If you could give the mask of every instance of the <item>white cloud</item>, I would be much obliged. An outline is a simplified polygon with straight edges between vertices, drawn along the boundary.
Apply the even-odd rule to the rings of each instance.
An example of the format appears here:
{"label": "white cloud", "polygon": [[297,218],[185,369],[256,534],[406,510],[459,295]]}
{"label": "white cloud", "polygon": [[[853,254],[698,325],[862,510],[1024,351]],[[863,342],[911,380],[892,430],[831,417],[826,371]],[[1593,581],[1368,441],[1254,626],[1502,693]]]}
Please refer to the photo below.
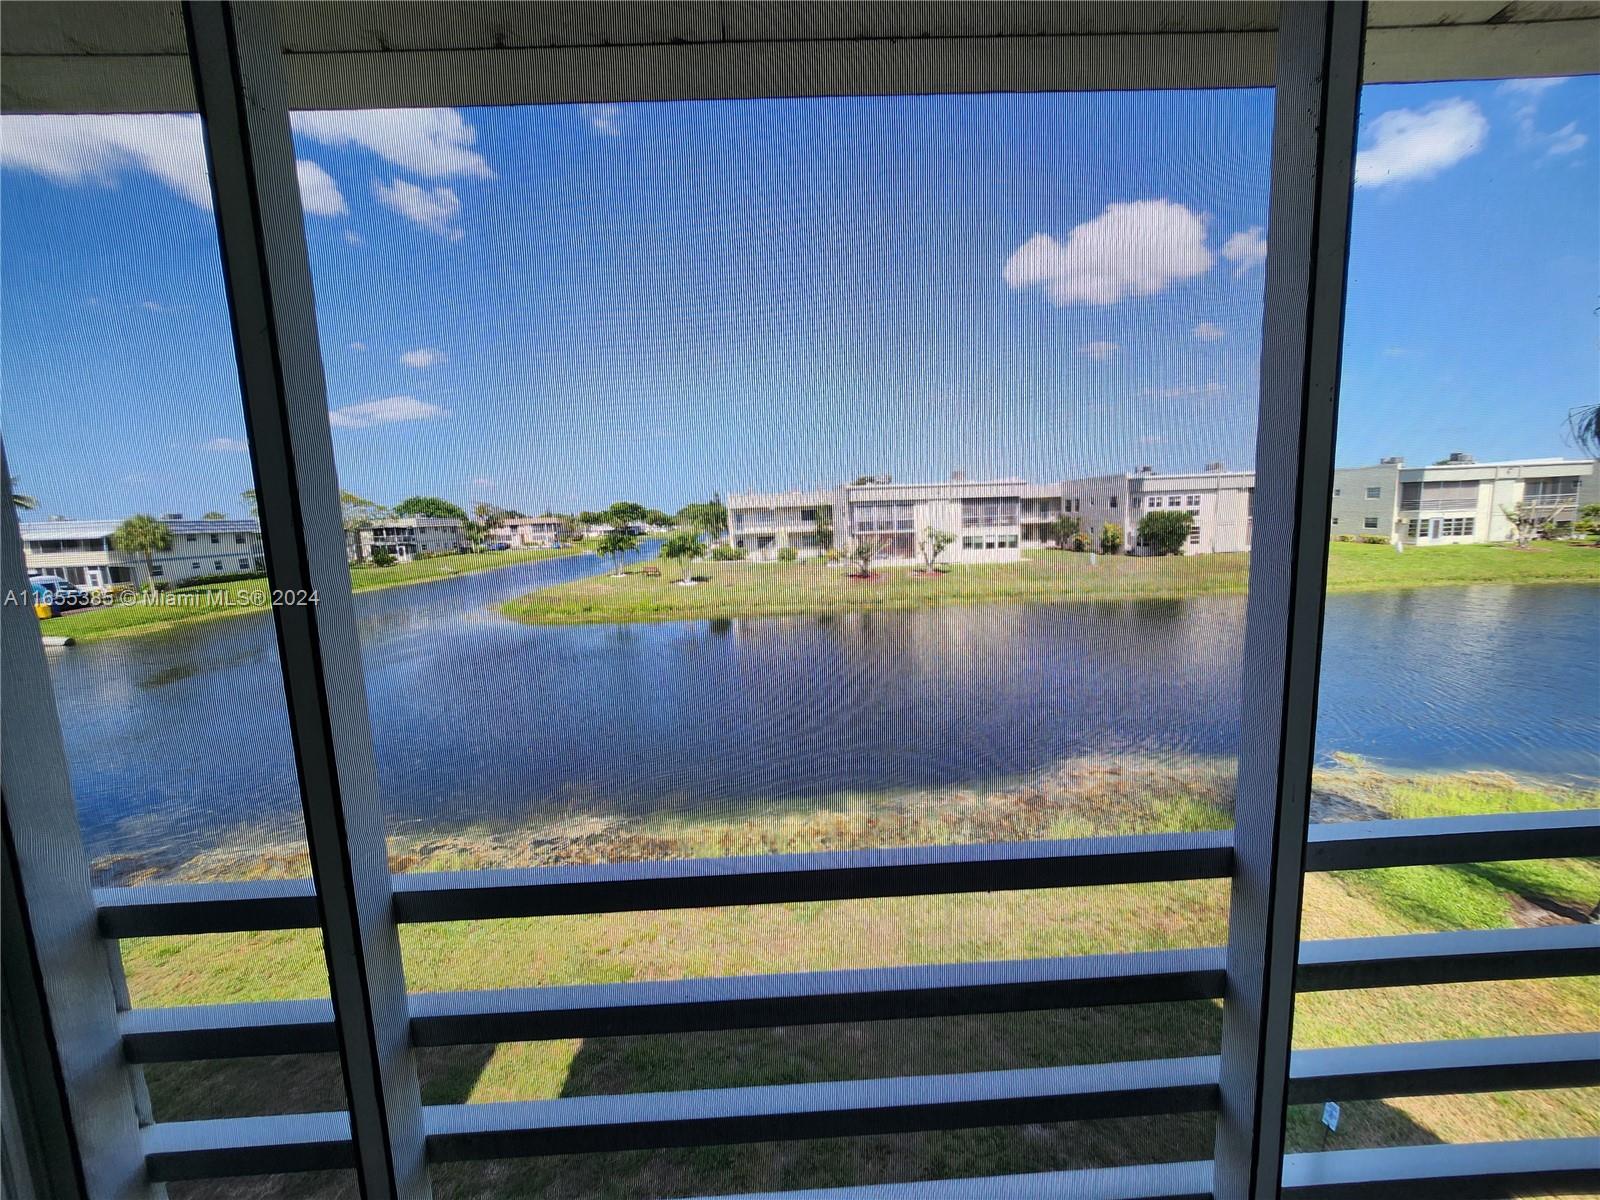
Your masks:
{"label": "white cloud", "polygon": [[475,129],[455,109],[385,109],[379,110],[324,112],[301,111],[291,114],[292,128],[301,136],[332,147],[361,146],[398,167],[428,178],[459,176],[494,179],[495,173],[473,146],[477,136]]}
{"label": "white cloud", "polygon": [[470,481],[470,486],[484,490],[495,490],[497,487],[496,481],[490,478],[484,477],[475,477]]}
{"label": "white cloud", "polygon": [[616,104],[588,104],[580,106],[581,115],[593,131],[601,136],[612,137],[621,137],[620,123],[621,107]]}
{"label": "white cloud", "polygon": [[449,416],[449,410],[409,395],[398,395],[344,406],[329,411],[329,424],[335,428],[363,428],[381,424],[435,419]]}
{"label": "white cloud", "polygon": [[1538,97],[1548,90],[1566,82],[1565,77],[1549,77],[1547,78],[1529,78],[1505,80],[1496,90],[1500,93]]}
{"label": "white cloud", "polygon": [[1189,399],[1220,396],[1224,390],[1218,381],[1211,381],[1204,384],[1178,386],[1166,388],[1145,388],[1139,393],[1140,397],[1172,400],[1173,399]]}
{"label": "white cloud", "polygon": [[1356,187],[1374,187],[1430,178],[1481,150],[1488,136],[1488,122],[1476,104],[1458,97],[1426,106],[1420,110],[1398,109],[1383,113],[1371,122],[1366,131],[1370,145],[1355,156],[1355,183]]}
{"label": "white cloud", "polygon": [[1541,136],[1546,143],[1545,154],[1553,156],[1558,156],[1572,153],[1583,147],[1588,141],[1587,135],[1577,130],[1576,122],[1570,122],[1553,133]]}
{"label": "white cloud", "polygon": [[443,351],[434,348],[422,347],[401,354],[399,360],[405,366],[417,369],[424,369],[447,361],[447,357]]}
{"label": "white cloud", "polygon": [[1255,226],[1232,234],[1226,241],[1221,250],[1222,257],[1234,265],[1234,276],[1238,278],[1265,261],[1268,251],[1268,244],[1263,226]]}
{"label": "white cloud", "polygon": [[1225,330],[1218,324],[1209,321],[1196,324],[1193,328],[1192,333],[1194,338],[1201,341],[1214,341],[1219,340],[1225,336]]}
{"label": "white cloud", "polygon": [[450,241],[460,241],[464,236],[464,230],[454,224],[461,212],[461,201],[453,190],[443,186],[428,190],[402,179],[396,179],[388,186],[379,181],[374,181],[374,194],[382,204],[424,228]]}
{"label": "white cloud", "polygon": [[347,228],[343,230],[343,238],[346,243],[354,247],[359,247],[365,244],[365,240],[361,234],[355,230]]}
{"label": "white cloud", "polygon": [[246,453],[249,448],[246,440],[219,436],[211,439],[205,443],[203,449],[213,452],[232,453]]}
{"label": "white cloud", "polygon": [[212,206],[200,119],[193,115],[46,115],[7,115],[0,118],[0,166],[38,173],[62,185],[92,184],[115,188],[125,172],[148,173],[189,203],[208,212]]}
{"label": "white cloud", "polygon": [[1003,280],[1013,289],[1041,287],[1052,304],[1063,307],[1075,304],[1111,305],[1127,297],[1156,294],[1175,282],[1204,274],[1214,264],[1214,256],[1206,246],[1204,218],[1180,204],[1160,199],[1110,204],[1098,217],[1074,227],[1064,244],[1044,233],[1035,233],[1012,254],[1003,268]]}
{"label": "white cloud", "polygon": [[367,344],[361,341],[353,341],[348,344],[349,349],[356,352],[365,352],[368,348]]}
{"label": "white cloud", "polygon": [[1103,340],[1089,342],[1080,347],[1080,353],[1097,362],[1106,362],[1116,355],[1122,347],[1117,343]]}
{"label": "white cloud", "polygon": [[295,164],[303,211],[309,214],[323,216],[345,216],[349,211],[343,196],[334,180],[323,168],[311,160],[299,159]]}

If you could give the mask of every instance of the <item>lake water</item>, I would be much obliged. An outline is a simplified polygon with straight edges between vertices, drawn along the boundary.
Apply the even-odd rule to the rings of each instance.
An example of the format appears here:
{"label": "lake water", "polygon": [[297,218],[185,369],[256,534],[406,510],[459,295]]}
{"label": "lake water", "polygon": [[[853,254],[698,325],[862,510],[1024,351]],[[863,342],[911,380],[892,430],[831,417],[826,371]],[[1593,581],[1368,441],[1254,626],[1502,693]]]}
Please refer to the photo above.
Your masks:
{"label": "lake water", "polygon": [[[593,556],[559,559],[355,596],[384,807],[394,829],[542,820],[558,814],[733,813],[755,817],[786,802],[838,793],[1002,784],[1072,757],[1230,755],[1237,751],[1243,597],[1091,604],[958,606],[898,612],[612,626],[531,627],[504,620],[493,606],[526,591],[605,569]],[[1335,596],[1328,601],[1318,750],[1353,752],[1401,768],[1493,768],[1594,783],[1600,775],[1600,591],[1589,587],[1478,587]],[[51,652],[52,670],[82,824],[91,855],[197,849],[253,832],[297,830],[299,803],[271,619],[254,615]]]}

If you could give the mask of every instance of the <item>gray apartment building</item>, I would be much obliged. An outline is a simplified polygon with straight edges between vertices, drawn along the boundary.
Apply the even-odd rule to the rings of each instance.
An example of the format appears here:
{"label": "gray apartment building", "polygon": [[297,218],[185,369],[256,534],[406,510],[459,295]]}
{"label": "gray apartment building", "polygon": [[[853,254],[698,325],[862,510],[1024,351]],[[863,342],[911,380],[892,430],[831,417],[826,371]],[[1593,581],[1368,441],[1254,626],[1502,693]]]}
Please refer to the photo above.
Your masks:
{"label": "gray apartment building", "polygon": [[461,521],[452,518],[412,517],[395,517],[391,516],[364,527],[346,531],[347,557],[351,562],[369,559],[375,549],[385,550],[400,562],[412,561],[420,555],[455,552],[466,546]]}
{"label": "gray apartment building", "polygon": [[1335,470],[1330,516],[1332,537],[1377,537],[1410,545],[1435,545],[1503,541],[1512,538],[1512,526],[1505,513],[1526,502],[1559,533],[1570,529],[1582,505],[1600,502],[1600,473],[1595,460],[1548,458],[1477,463],[1469,454],[1458,452],[1438,464],[1408,467],[1399,457],[1383,459],[1378,465]]}

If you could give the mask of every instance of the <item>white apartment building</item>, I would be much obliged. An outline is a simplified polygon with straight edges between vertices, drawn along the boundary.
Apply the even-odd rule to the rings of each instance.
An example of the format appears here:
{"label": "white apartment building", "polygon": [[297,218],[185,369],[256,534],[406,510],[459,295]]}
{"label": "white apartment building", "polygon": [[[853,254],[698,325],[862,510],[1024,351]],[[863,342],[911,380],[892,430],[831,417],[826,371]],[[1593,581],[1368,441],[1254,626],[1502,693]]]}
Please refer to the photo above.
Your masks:
{"label": "white apartment building", "polygon": [[265,560],[259,525],[255,520],[185,520],[179,513],[161,517],[171,534],[171,549],[152,554],[148,570],[145,555],[125,553],[112,548],[111,537],[121,522],[117,520],[71,520],[21,523],[20,530],[28,576],[56,575],[81,588],[98,591],[116,585],[146,586],[149,580],[175,586],[208,577],[265,571]]}
{"label": "white apartment building", "polygon": [[882,545],[881,562],[910,564],[918,560],[925,531],[930,527],[952,533],[957,540],[941,554],[941,561],[960,562],[1016,561],[1021,553],[1023,495],[1037,500],[1036,490],[1020,479],[969,481],[960,478],[940,483],[900,484],[884,479],[830,489],[769,493],[731,493],[727,500],[730,542],[757,561],[772,561],[783,548],[793,548],[801,558],[825,553],[816,536],[819,522],[832,528],[832,546],[843,551],[860,538],[872,537]]}
{"label": "white apartment building", "polygon": [[489,531],[490,541],[505,542],[515,547],[549,547],[559,542],[567,519],[549,514],[535,517],[508,517]]}
{"label": "white apartment building", "polygon": [[416,517],[394,517],[390,516],[366,527],[346,531],[347,555],[351,562],[369,559],[375,549],[384,549],[400,562],[414,561],[419,555],[457,552],[465,547],[461,521],[452,518]]}
{"label": "white apartment building", "polygon": [[1330,515],[1332,537],[1377,537],[1410,545],[1434,545],[1504,541],[1513,537],[1512,525],[1504,513],[1527,501],[1560,532],[1569,529],[1582,505],[1600,502],[1600,465],[1591,459],[1545,458],[1478,463],[1468,454],[1457,452],[1441,463],[1407,468],[1401,458],[1387,458],[1374,466],[1336,469]]}
{"label": "white apartment building", "polygon": [[1140,519],[1152,511],[1179,509],[1189,513],[1193,524],[1184,551],[1185,555],[1248,552],[1252,546],[1255,475],[1253,471],[1227,471],[1221,463],[1213,463],[1203,472],[1184,474],[1159,474],[1145,469],[1128,477],[1127,521],[1123,526],[1133,554],[1148,553],[1136,534]]}

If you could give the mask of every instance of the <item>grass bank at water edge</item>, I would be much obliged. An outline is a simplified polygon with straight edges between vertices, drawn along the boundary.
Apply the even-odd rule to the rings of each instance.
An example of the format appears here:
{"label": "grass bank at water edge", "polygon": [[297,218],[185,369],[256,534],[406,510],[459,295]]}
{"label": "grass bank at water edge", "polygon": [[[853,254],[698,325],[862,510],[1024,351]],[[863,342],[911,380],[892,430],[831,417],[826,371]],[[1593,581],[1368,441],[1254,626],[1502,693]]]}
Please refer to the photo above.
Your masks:
{"label": "grass bank at water edge", "polygon": [[[816,560],[789,563],[695,562],[696,586],[679,586],[672,567],[653,577],[637,567],[620,576],[599,575],[535,591],[501,606],[507,617],[536,625],[731,618],[903,609],[945,604],[1046,603],[1143,599],[1174,599],[1242,592],[1248,589],[1249,555],[1233,554],[1173,557],[1100,556],[1039,549],[1012,563],[952,565],[931,578],[903,567],[881,568],[869,579],[854,579],[845,565],[828,566]],[[1476,584],[1600,583],[1600,549],[1565,543],[1540,543],[1523,552],[1505,545],[1453,546],[1396,552],[1388,546],[1336,543],[1330,547],[1328,591],[1339,592]]]}
{"label": "grass bank at water edge", "polygon": [[[268,580],[263,576],[215,584],[197,583],[154,596],[138,595],[133,603],[69,611],[41,623],[41,632],[48,636],[70,636],[80,643],[151,632],[177,624],[268,610],[270,594]],[[581,546],[450,555],[379,567],[368,564],[351,565],[351,589],[356,592],[435,582],[457,576],[583,553]]]}

